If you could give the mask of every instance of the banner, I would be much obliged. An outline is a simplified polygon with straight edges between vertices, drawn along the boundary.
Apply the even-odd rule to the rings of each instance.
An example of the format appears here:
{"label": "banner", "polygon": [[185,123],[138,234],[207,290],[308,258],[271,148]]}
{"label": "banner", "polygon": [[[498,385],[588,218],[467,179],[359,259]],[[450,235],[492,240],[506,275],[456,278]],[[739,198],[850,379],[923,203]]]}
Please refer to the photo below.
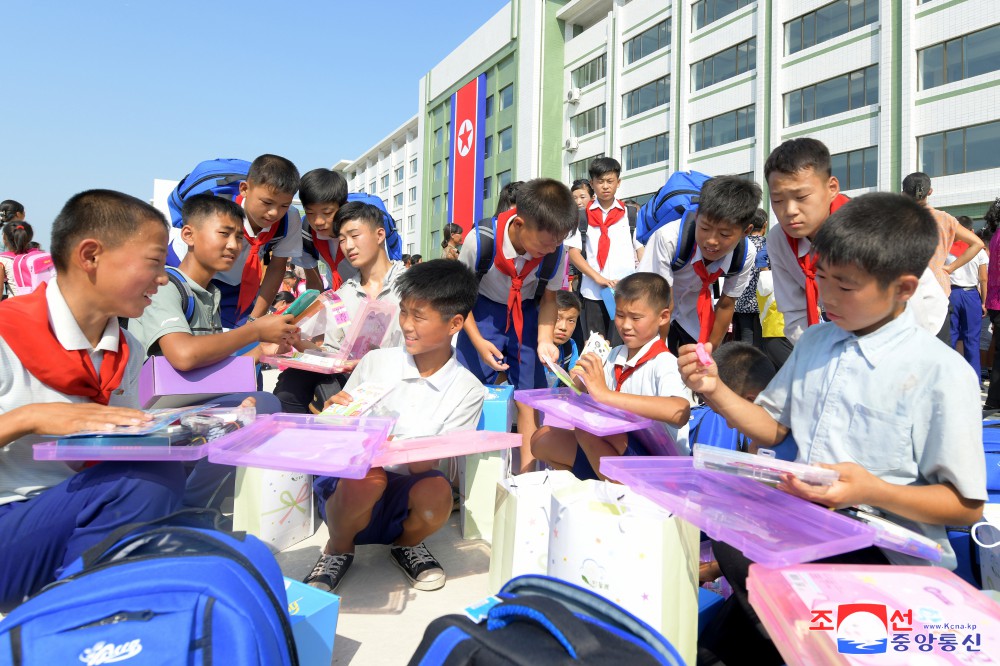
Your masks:
{"label": "banner", "polygon": [[486,73],[485,72],[463,86],[451,97],[451,123],[448,203],[447,220],[462,227],[464,236],[483,216],[483,189],[484,173]]}

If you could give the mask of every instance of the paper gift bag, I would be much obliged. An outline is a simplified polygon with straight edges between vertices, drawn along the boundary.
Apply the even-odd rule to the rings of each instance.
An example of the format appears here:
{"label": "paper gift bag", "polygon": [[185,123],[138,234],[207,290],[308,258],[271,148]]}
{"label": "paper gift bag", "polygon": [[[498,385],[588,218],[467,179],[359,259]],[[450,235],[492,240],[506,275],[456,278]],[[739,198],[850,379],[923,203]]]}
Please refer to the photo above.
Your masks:
{"label": "paper gift bag", "polygon": [[659,631],[676,647],[687,663],[695,664],[698,611],[699,532],[693,525],[674,516],[624,486],[601,481],[586,481],[553,491],[551,510],[552,523],[549,542],[548,574],[592,590],[625,608]]}
{"label": "paper gift bag", "polygon": [[492,539],[497,484],[507,476],[509,450],[466,455],[457,458],[460,504],[460,523],[463,539]]}
{"label": "paper gift bag", "polygon": [[496,507],[493,525],[489,578],[490,592],[495,594],[511,578],[525,574],[545,574],[547,570],[551,500],[553,491],[579,482],[570,471],[542,471],[533,472],[502,480],[496,486]]}
{"label": "paper gift bag", "polygon": [[237,467],[233,522],[235,531],[245,531],[255,535],[275,551],[281,551],[309,537],[314,533],[312,479],[308,474],[270,470],[250,467]]}

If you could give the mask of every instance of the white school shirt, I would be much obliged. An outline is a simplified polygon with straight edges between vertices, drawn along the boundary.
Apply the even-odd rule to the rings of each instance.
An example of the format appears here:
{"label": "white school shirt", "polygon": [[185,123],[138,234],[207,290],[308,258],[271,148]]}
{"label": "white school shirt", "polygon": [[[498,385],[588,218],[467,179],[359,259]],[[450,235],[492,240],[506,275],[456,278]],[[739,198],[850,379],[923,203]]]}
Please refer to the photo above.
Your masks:
{"label": "white school shirt", "polygon": [[[312,238],[310,225],[302,219],[302,232],[303,245],[301,254],[295,261],[297,267],[305,269],[317,269],[321,256],[317,250],[310,251],[306,249],[305,242],[312,242],[314,246],[319,243],[326,243],[332,258],[336,259],[339,246],[339,240],[330,238],[317,232],[315,242]],[[357,278],[359,274],[358,270],[352,266],[346,258],[342,258],[337,267],[337,272],[343,281],[353,278]]]}
{"label": "white school shirt", "polygon": [[[684,384],[678,369],[677,358],[668,351],[658,355],[640,367],[623,382],[620,392],[629,394],[656,397],[681,397],[690,402],[692,395]],[[612,349],[604,366],[605,379],[609,388],[614,389],[616,384],[615,377],[615,366],[634,367],[656,341],[656,337],[641,348],[632,359],[628,359],[628,348],[623,344]],[[663,422],[655,422],[667,432],[676,443],[680,454],[685,455],[690,454],[687,423],[680,428]]]}
{"label": "white school shirt", "polygon": [[[981,249],[977,255],[971,260],[951,273],[950,279],[953,287],[962,288],[971,288],[978,287],[979,283],[979,267],[989,265],[988,255],[985,249]],[[949,254],[945,261],[945,265],[950,265],[958,258],[953,255]]]}
{"label": "white school shirt", "polygon": [[[700,327],[697,311],[697,303],[702,284],[701,280],[694,271],[693,264],[703,259],[700,248],[695,244],[694,255],[683,268],[674,273],[670,266],[675,256],[681,224],[681,220],[675,220],[656,230],[648,242],[639,267],[639,271],[656,273],[665,278],[672,288],[674,307],[672,317],[692,338],[699,339]],[[737,300],[752,279],[756,254],[756,249],[750,241],[745,242],[747,253],[742,271],[734,277],[722,280],[721,293]],[[709,274],[721,269],[725,272],[732,263],[733,251],[706,266]]]}
{"label": "white school shirt", "polygon": [[[68,464],[57,461],[34,461],[32,445],[36,442],[51,441],[52,437],[28,435],[0,448],[0,505],[26,499],[71,477],[75,472]],[[7,413],[16,408],[35,403],[90,403],[87,398],[62,394],[31,375],[21,364],[9,346],[0,337],[0,413]],[[87,350],[96,370],[100,372],[104,351],[117,351],[119,342],[119,326],[116,319],[110,319],[97,346],[91,347],[60,292],[56,280],[51,280],[47,286],[48,322],[60,344],[67,350]],[[110,398],[109,405],[138,408],[137,384],[140,370],[145,359],[145,354],[140,343],[126,331],[126,340],[129,346],[129,357],[122,383]],[[43,326],[43,322],[26,322],[25,326]]]}
{"label": "white school shirt", "polygon": [[[918,325],[907,309],[899,317],[871,333],[860,337],[831,323],[821,323],[806,330],[787,361],[756,401],[776,420],[790,429],[799,445],[796,463],[822,463],[855,462],[883,480],[899,485],[925,485],[950,482],[963,497],[973,500],[987,500],[978,377],[960,355]],[[937,541],[943,548],[942,566],[954,569],[957,563],[943,526],[923,524],[890,514],[888,519]],[[916,558],[885,550],[890,561],[897,564],[917,564]]]}
{"label": "white school shirt", "polygon": [[[599,227],[587,227],[586,253],[587,263],[603,277],[613,280],[620,280],[636,271],[636,251],[642,247],[633,237],[628,219],[627,210],[617,198],[609,209],[603,209],[595,198],[587,210],[601,210],[602,220],[606,220],[610,210],[617,208],[623,212],[623,217],[608,229],[610,245],[604,269],[600,269],[598,263],[598,244],[601,236]],[[581,297],[591,300],[601,300],[601,288],[588,276],[582,274]],[[577,228],[565,241],[565,248],[583,249],[581,236]]]}
{"label": "white school shirt", "polygon": [[[489,270],[482,278],[479,285],[479,293],[494,302],[506,305],[512,284],[511,278],[503,274],[491,263]],[[478,231],[474,226],[467,236],[459,255],[459,261],[475,272],[478,247]],[[505,230],[502,246],[498,250],[503,252],[503,256],[514,261],[515,268],[519,273],[525,263],[535,258],[528,253],[518,255],[510,239],[510,225],[508,224]],[[550,291],[558,291],[562,284],[562,277],[566,272],[568,252],[564,248],[562,257],[555,272],[555,277],[547,282],[546,289]],[[521,292],[523,302],[527,302],[534,297],[538,281],[536,266],[523,281]]]}
{"label": "white school shirt", "polygon": [[[368,294],[361,285],[360,274],[356,274],[347,279],[336,292],[343,302],[353,321],[360,313],[369,300]],[[376,300],[390,303],[399,306],[399,298],[395,288],[395,283],[405,270],[404,264],[400,261],[392,261]],[[392,319],[379,347],[397,347],[403,344],[402,334],[397,313]],[[328,327],[323,346],[329,350],[338,351],[345,338],[348,329],[341,329],[333,327]],[[344,263],[348,263],[345,258]]]}
{"label": "white school shirt", "polygon": [[476,430],[485,396],[482,384],[466,369],[459,364],[454,352],[442,368],[428,378],[421,377],[412,356],[402,347],[376,349],[364,356],[344,387],[344,391],[349,394],[361,384],[370,382],[393,388],[375,408],[376,413],[397,415],[392,434],[398,437],[413,437],[437,435],[455,431]]}
{"label": "white school shirt", "polygon": [[[286,235],[275,243],[272,250],[273,256],[292,259],[299,259],[302,255],[302,223],[298,210],[292,206],[287,212],[288,222]],[[214,279],[233,286],[240,286],[244,267],[248,259],[251,245],[243,237],[241,251],[233,265],[228,271],[219,272],[215,274]],[[170,231],[170,246],[180,261],[184,259],[189,247],[183,241],[180,235],[181,229],[172,227]],[[247,235],[253,238],[257,237],[248,221],[244,219],[244,229]],[[272,227],[268,227],[259,233],[264,233]],[[263,256],[263,247],[258,252]],[[276,225],[282,224],[279,219]],[[263,265],[261,270],[267,270]]]}

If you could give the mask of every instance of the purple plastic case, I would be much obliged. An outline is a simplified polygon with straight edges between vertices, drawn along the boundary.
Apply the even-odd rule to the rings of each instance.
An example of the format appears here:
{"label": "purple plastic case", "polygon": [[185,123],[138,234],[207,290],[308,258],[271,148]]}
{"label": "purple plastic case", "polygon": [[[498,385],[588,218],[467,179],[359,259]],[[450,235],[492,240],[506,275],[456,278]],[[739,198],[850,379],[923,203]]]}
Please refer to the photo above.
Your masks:
{"label": "purple plastic case", "polygon": [[376,467],[440,459],[477,453],[488,452],[517,447],[521,445],[522,439],[521,435],[502,432],[482,431],[463,431],[426,437],[387,441],[381,447],[370,465]]}
{"label": "purple plastic case", "polygon": [[246,466],[357,479],[363,478],[370,468],[372,457],[385,440],[394,424],[394,419],[381,417],[352,418],[278,413],[258,419],[254,424],[209,443],[208,459],[212,462],[237,466]]}
{"label": "purple plastic case", "polygon": [[514,392],[515,400],[582,430],[602,437],[649,428],[654,424],[652,420],[638,416],[632,413],[598,403],[586,394],[576,395],[568,388],[521,390]]}
{"label": "purple plastic case", "polygon": [[753,561],[768,567],[776,567],[807,562],[871,546],[874,538],[873,530],[857,521],[748,478],[695,469],[691,457],[606,457],[601,459],[600,470],[607,477],[625,484],[640,494],[695,525],[711,537],[725,542],[740,550]]}
{"label": "purple plastic case", "polygon": [[145,445],[117,445],[103,444],[99,446],[89,445],[58,444],[54,442],[36,444],[32,447],[34,460],[85,461],[194,461],[205,457],[208,451],[209,444],[177,446]]}
{"label": "purple plastic case", "polygon": [[349,360],[345,354],[319,353],[297,353],[293,352],[285,355],[263,355],[259,361],[266,364],[275,366],[280,370],[285,370],[289,368],[299,369],[320,374],[337,374],[351,371],[357,365],[356,361]]}

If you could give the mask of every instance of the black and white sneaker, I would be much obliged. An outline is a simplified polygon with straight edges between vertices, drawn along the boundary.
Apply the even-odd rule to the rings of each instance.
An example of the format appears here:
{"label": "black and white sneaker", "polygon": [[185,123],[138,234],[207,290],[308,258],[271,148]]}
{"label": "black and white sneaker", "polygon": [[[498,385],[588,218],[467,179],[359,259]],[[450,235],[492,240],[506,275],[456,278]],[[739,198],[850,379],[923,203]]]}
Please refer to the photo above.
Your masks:
{"label": "black and white sneaker", "polygon": [[313,587],[329,592],[335,591],[355,558],[353,553],[333,555],[322,554],[309,575],[305,578],[303,582]]}
{"label": "black and white sneaker", "polygon": [[391,547],[390,556],[393,561],[404,573],[415,589],[427,591],[436,590],[444,586],[446,581],[446,576],[440,564],[430,553],[424,544],[421,543],[413,547]]}

